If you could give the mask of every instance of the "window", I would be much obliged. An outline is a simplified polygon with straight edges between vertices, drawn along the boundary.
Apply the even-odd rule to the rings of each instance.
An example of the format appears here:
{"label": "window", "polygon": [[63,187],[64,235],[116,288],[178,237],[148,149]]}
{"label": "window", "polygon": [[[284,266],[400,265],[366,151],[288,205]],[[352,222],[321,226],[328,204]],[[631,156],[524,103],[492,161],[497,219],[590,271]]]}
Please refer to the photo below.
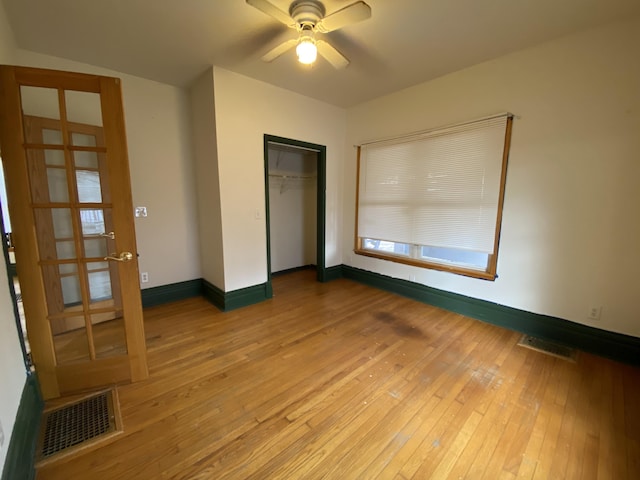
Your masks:
{"label": "window", "polygon": [[489,118],[360,146],[358,150],[358,172],[356,253],[373,257],[491,280],[495,280],[503,199],[512,120],[512,115],[505,114]]}

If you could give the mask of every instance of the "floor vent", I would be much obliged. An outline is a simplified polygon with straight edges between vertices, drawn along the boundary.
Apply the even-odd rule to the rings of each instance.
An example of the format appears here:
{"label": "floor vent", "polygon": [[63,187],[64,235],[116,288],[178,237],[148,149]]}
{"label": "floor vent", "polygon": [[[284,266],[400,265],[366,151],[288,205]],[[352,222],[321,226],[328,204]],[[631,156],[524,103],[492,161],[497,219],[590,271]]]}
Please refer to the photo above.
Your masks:
{"label": "floor vent", "polygon": [[48,411],[44,412],[42,427],[38,449],[38,462],[45,461],[63,454],[73,453],[87,446],[98,442],[120,431],[120,425],[119,412],[117,406],[117,395],[114,403],[113,389],[89,396],[70,404]]}
{"label": "floor vent", "polygon": [[537,351],[551,355],[556,357],[574,362],[576,361],[577,353],[575,349],[542,339],[527,335],[523,335],[518,345]]}

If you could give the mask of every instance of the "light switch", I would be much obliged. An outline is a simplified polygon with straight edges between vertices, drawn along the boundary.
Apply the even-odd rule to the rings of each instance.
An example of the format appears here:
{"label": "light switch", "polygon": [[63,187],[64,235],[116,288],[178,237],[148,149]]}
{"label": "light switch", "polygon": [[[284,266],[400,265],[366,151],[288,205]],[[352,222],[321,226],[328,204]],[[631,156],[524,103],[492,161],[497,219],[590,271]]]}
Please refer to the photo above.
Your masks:
{"label": "light switch", "polygon": [[147,217],[147,208],[143,206],[139,206],[141,207],[135,207],[135,216],[136,218]]}

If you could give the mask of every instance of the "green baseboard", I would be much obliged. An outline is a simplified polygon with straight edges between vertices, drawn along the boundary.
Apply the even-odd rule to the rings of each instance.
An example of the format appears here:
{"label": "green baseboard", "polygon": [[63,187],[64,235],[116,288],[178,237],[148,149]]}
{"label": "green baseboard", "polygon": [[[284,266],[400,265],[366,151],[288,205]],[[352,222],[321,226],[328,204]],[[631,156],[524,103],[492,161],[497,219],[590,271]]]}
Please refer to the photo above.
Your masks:
{"label": "green baseboard", "polygon": [[[322,269],[319,273],[319,281],[325,282],[344,277],[473,318],[516,331],[532,335],[634,365],[640,365],[640,338],[629,336],[595,328],[558,318],[534,313],[474,298],[437,289],[405,280],[390,277],[344,265],[340,265]],[[228,311],[261,302],[272,297],[269,282],[229,292],[225,292],[202,278],[141,290],[143,306],[147,307],[192,297],[202,295],[222,311]]]}
{"label": "green baseboard", "polygon": [[[187,281],[154,287],[141,290],[142,304],[143,308],[151,307],[171,302],[202,295],[221,310],[226,311],[250,305],[267,299],[272,298],[271,286],[267,283],[253,286],[229,292],[225,292],[204,279],[195,279]],[[319,281],[326,282],[342,277],[342,265],[319,270]],[[314,265],[310,265],[279,272],[275,272],[274,276],[304,269],[316,269]]]}
{"label": "green baseboard", "polygon": [[640,365],[640,338],[616,333],[587,326],[559,318],[534,313],[494,303],[429,287],[424,285],[371,272],[344,265],[342,265],[342,277],[350,279],[451,311],[489,323],[559,343],[589,352],[634,365]]}
{"label": "green baseboard", "polygon": [[141,290],[142,304],[144,308],[171,302],[202,295],[203,293],[203,279],[195,279],[146,289]]}
{"label": "green baseboard", "polygon": [[343,268],[342,264],[337,266],[329,267],[324,269],[321,273],[319,281],[323,282],[327,282],[338,279],[343,277]]}
{"label": "green baseboard", "polygon": [[28,374],[26,380],[8,448],[1,480],[31,480],[35,478],[35,454],[44,404],[37,379],[35,374]]}
{"label": "green baseboard", "polygon": [[203,290],[202,294],[212,303],[222,311],[228,311],[247,306],[266,300],[272,297],[270,293],[270,283],[266,283],[244,288],[229,292],[225,292],[209,282],[203,279]]}
{"label": "green baseboard", "polygon": [[203,289],[203,296],[219,309],[224,311],[224,306],[225,292],[209,282],[203,279],[202,281]]}

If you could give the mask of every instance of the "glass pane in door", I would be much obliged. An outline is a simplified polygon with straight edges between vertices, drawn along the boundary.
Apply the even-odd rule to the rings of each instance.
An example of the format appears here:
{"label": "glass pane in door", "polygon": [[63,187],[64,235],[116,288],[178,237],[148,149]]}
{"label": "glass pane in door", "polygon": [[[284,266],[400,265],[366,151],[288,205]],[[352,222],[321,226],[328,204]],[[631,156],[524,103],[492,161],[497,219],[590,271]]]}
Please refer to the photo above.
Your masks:
{"label": "glass pane in door", "polygon": [[110,317],[103,314],[94,314],[91,316],[93,327],[92,325],[94,343],[96,354],[96,358],[102,358],[112,356],[127,355],[126,338],[126,334],[124,326],[124,320],[121,315],[114,318],[116,314],[112,313]]}
{"label": "glass pane in door", "polygon": [[[33,116],[55,120],[59,120],[60,116],[58,90],[53,88],[26,86],[20,86],[20,91],[22,110],[24,116]],[[30,137],[29,132],[25,132],[28,139]]]}
{"label": "glass pane in door", "polygon": [[89,151],[75,151],[73,152],[75,163],[76,168],[87,168],[98,169],[99,165],[98,160],[98,153]]}
{"label": "glass pane in door", "polygon": [[39,248],[40,260],[63,260],[76,258],[76,255],[71,214],[71,209],[67,208],[33,208],[36,225],[36,230]]}
{"label": "glass pane in door", "polygon": [[72,132],[71,135],[72,144],[75,146],[93,147],[97,147],[97,141],[95,135],[91,134],[82,133],[76,132]]}
{"label": "glass pane in door", "polygon": [[[65,97],[67,120],[71,122],[84,125],[88,125],[100,127],[103,125],[102,120],[102,115],[100,93],[86,92],[72,90],[64,90]],[[82,143],[76,143],[72,135],[72,145],[82,145]]]}
{"label": "glass pane in door", "polygon": [[45,161],[46,166],[64,166],[65,162],[64,151],[62,150],[45,149],[44,151]]}
{"label": "glass pane in door", "polygon": [[42,143],[46,144],[55,145],[63,145],[62,133],[59,129],[47,128],[43,128],[41,132],[42,136]]}
{"label": "glass pane in door", "polygon": [[84,316],[74,316],[70,317],[51,319],[51,328],[53,335],[53,342],[57,363],[61,365],[81,361],[85,361],[90,359],[88,336],[86,329]]}
{"label": "glass pane in door", "polygon": [[86,238],[86,236],[84,240],[85,258],[105,258],[108,254],[107,239],[103,237],[96,237]]}
{"label": "glass pane in door", "polygon": [[[80,306],[82,305],[82,292],[80,284],[80,281],[77,269],[77,265],[70,265],[74,269],[69,273],[60,273],[60,281],[63,303],[65,310],[71,307]],[[62,264],[59,269],[62,271],[68,270],[63,268]],[[67,265],[63,266],[67,268]]]}
{"label": "glass pane in door", "polygon": [[[64,157],[63,152],[53,150],[31,149],[27,149],[27,161],[31,194],[31,197],[34,204],[51,203],[69,203],[69,193],[66,170],[64,167]],[[63,162],[59,165],[49,163],[53,161],[58,162]]]}
{"label": "glass pane in door", "polygon": [[[90,300],[92,303],[97,302],[103,302],[106,300],[112,300],[112,293],[110,271],[108,269],[104,270],[89,271],[88,275],[89,283]],[[109,303],[113,305],[113,302]]]}
{"label": "glass pane in door", "polygon": [[101,185],[100,180],[100,175],[98,171],[88,170],[76,170],[76,177],[78,200],[81,203],[101,203],[102,201]]}
{"label": "glass pane in door", "polygon": [[67,203],[69,200],[67,181],[66,170],[62,168],[46,168],[46,174],[48,186],[49,197],[49,201],[53,203]]}
{"label": "glass pane in door", "polygon": [[92,235],[98,235],[106,232],[105,225],[104,213],[102,209],[80,209],[80,213],[81,227],[83,236]]}

